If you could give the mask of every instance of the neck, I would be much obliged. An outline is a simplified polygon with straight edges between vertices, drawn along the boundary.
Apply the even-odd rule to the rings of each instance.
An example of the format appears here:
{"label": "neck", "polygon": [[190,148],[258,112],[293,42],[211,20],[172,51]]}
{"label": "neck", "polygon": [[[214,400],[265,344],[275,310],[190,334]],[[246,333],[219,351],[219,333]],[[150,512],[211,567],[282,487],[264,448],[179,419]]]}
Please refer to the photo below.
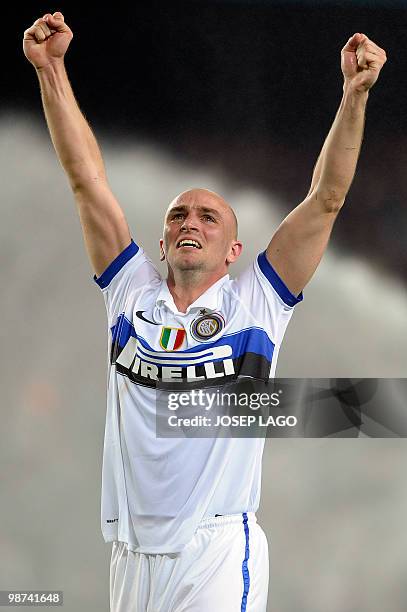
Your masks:
{"label": "neck", "polygon": [[227,269],[217,273],[211,272],[205,273],[196,270],[176,271],[169,269],[168,271],[167,284],[176,306],[179,312],[185,313],[188,307],[223,276],[228,273]]}

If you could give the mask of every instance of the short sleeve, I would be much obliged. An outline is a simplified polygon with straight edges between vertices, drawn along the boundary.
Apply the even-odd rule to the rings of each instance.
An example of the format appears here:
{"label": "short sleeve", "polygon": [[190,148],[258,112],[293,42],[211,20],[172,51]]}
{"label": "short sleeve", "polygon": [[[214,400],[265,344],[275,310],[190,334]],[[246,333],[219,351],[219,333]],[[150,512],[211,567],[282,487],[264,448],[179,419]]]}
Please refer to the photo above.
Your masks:
{"label": "short sleeve", "polygon": [[100,288],[104,297],[108,316],[109,323],[114,322],[119,314],[126,311],[126,307],[135,296],[145,288],[149,288],[153,285],[161,282],[161,277],[158,271],[152,262],[145,254],[143,249],[132,240],[131,242],[109,265],[98,278],[95,274],[94,280]]}
{"label": "short sleeve", "polygon": [[301,292],[298,296],[293,295],[268,261],[265,252],[261,252],[256,259],[240,276],[236,281],[236,286],[240,299],[250,311],[257,324],[265,330],[276,345],[280,345],[289,321],[292,315],[294,306],[304,298]]}

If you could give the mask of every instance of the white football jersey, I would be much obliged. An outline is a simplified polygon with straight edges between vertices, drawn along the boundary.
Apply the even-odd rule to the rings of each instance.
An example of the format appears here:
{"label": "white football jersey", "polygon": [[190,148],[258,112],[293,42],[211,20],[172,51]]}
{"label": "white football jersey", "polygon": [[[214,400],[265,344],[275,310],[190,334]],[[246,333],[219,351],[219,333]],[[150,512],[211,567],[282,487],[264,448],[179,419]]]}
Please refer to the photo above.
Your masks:
{"label": "white football jersey", "polygon": [[274,375],[279,348],[294,306],[303,297],[292,295],[262,253],[236,281],[225,275],[189,306],[186,313],[179,312],[164,280],[143,250],[132,241],[96,280],[103,293],[108,315],[108,393],[102,476],[102,530],[105,541],[124,541],[132,551],[148,553],[174,553],[183,549],[193,536],[201,520],[212,516],[256,511],[259,505],[262,456],[265,438],[161,438],[156,436],[156,400],[161,381],[181,382],[185,386],[199,384],[223,384],[243,376],[266,380]]}

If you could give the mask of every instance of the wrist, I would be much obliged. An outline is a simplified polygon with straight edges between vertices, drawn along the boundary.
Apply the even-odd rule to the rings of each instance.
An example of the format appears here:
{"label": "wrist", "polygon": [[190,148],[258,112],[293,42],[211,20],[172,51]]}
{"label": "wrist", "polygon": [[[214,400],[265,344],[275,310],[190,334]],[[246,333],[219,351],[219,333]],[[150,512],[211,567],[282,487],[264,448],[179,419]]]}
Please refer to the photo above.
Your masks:
{"label": "wrist", "polygon": [[369,90],[367,89],[361,88],[355,85],[352,79],[346,79],[345,77],[343,85],[343,91],[344,95],[352,96],[356,100],[367,101],[369,94]]}
{"label": "wrist", "polygon": [[365,114],[369,94],[369,90],[361,90],[356,88],[352,83],[345,80],[343,88],[343,95],[341,103],[341,107],[350,120],[357,120]]}
{"label": "wrist", "polygon": [[42,73],[53,72],[54,72],[60,69],[64,69],[64,58],[62,57],[63,58],[59,58],[48,61],[47,63],[40,66],[34,66],[35,70],[38,75]]}

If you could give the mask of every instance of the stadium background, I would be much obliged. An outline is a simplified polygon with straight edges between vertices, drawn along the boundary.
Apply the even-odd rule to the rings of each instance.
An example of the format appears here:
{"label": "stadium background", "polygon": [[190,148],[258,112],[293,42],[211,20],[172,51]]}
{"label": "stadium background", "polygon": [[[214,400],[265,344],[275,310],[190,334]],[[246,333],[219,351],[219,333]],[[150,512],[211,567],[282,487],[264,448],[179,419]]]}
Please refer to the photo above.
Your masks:
{"label": "stadium background", "polygon": [[[388,52],[388,62],[369,98],[365,137],[356,177],[335,228],[329,250],[294,315],[281,352],[278,370],[279,377],[405,377],[407,352],[406,142],[406,83],[407,11],[404,2],[242,2],[181,2],[115,3],[108,9],[90,5],[71,8],[69,4],[23,3],[3,14],[2,50],[3,66],[0,124],[2,189],[1,210],[1,374],[0,589],[64,589],[66,612],[107,611],[109,547],[103,543],[99,529],[100,476],[105,410],[106,324],[103,300],[92,279],[70,190],[53,152],[42,115],[37,80],[21,49],[22,32],[46,11],[62,10],[75,35],[66,60],[74,91],[101,144],[111,185],[126,213],[134,237],[158,263],[158,243],[166,204],[181,190],[199,185],[220,191],[237,210],[245,251],[234,275],[265,246],[284,215],[306,195],[317,156],[334,117],[341,95],[340,49],[353,32],[364,32]],[[268,440],[265,450],[262,501],[258,517],[270,542],[271,580],[268,612],[374,612],[407,608],[405,519],[407,507],[405,440],[391,439]]]}

